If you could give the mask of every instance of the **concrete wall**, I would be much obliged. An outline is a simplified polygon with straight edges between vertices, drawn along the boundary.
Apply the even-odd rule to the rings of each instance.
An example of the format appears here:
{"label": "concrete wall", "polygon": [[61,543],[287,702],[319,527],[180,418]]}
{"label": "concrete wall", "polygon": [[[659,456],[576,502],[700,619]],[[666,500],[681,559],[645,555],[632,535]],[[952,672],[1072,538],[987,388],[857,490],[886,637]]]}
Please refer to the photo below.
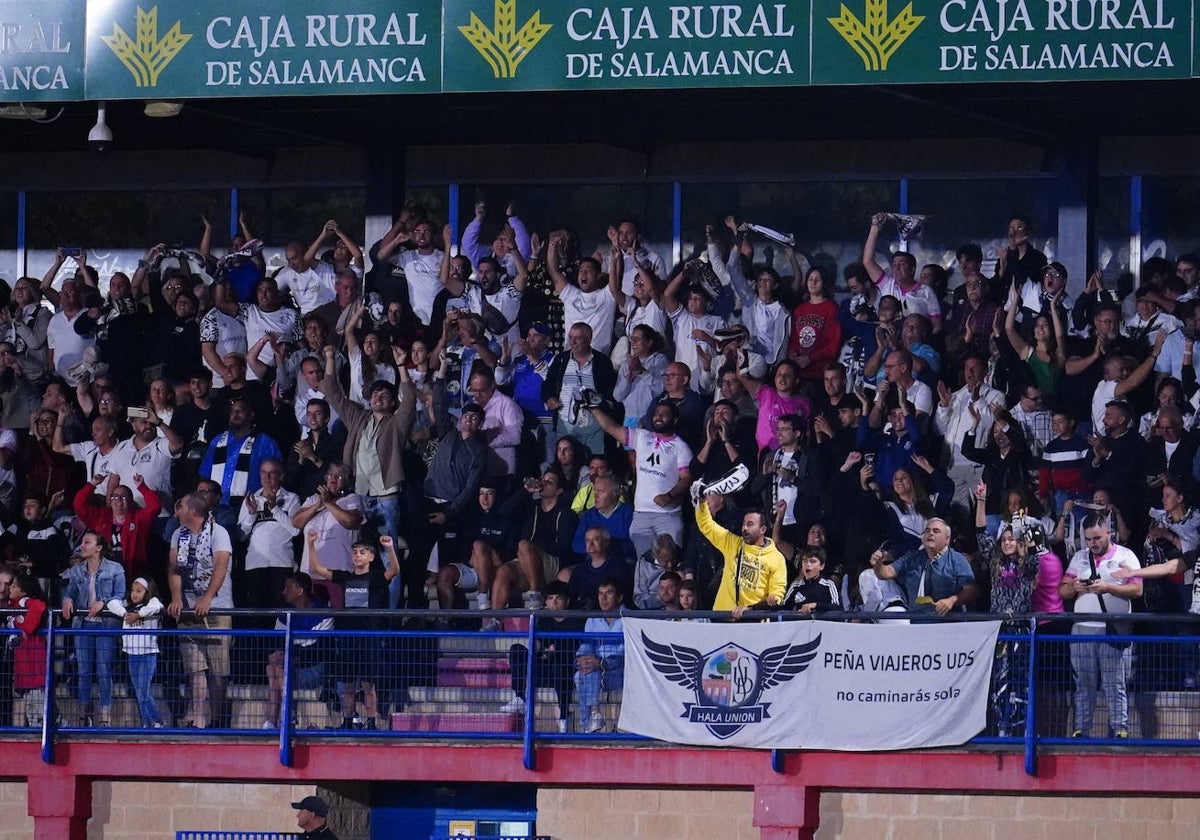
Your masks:
{"label": "concrete wall", "polygon": [[[1192,840],[1200,823],[1200,799],[1109,797],[1052,797],[826,792],[821,796],[821,824],[815,840],[1068,840]],[[641,840],[758,840],[759,830],[752,825],[753,793],[748,791],[541,789],[538,798],[538,831],[557,840],[611,840],[615,837],[637,837]]]}
{"label": "concrete wall", "polygon": [[[828,792],[821,796],[821,823],[816,840],[1129,840],[1192,840],[1200,823],[1200,799],[1099,796],[1055,797]],[[93,818],[89,825],[88,840],[169,840],[180,829],[296,831],[295,816],[289,803],[317,790],[333,807],[332,826],[343,840],[366,840],[369,836],[364,786],[339,786],[333,789],[301,785],[98,782],[94,784]],[[538,832],[558,840],[607,840],[632,836],[644,840],[758,840],[760,831],[752,825],[754,797],[750,790],[693,791],[677,789],[618,790],[583,788],[543,788],[538,795]],[[0,782],[0,840],[33,840],[33,820],[27,816],[24,782]]]}
{"label": "concrete wall", "polygon": [[[315,792],[326,798],[332,808],[331,823],[341,840],[366,840],[369,836],[369,821],[365,808],[356,806],[352,791],[323,789],[313,785],[288,785],[235,783],[219,784],[176,782],[153,783],[96,781],[93,785],[93,815],[88,827],[88,840],[171,840],[179,830],[231,830],[297,832],[296,813],[289,804]],[[25,782],[0,782],[0,840],[33,840],[33,820],[27,813]]]}

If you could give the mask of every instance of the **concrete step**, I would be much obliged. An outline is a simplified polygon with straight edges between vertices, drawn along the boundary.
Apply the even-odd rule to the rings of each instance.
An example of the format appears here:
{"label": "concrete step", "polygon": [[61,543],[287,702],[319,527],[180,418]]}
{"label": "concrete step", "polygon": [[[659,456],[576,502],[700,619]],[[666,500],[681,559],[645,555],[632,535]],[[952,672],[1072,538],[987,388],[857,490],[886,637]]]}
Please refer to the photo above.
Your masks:
{"label": "concrete step", "polygon": [[[502,705],[513,699],[513,691],[507,686],[498,688],[484,687],[461,687],[455,686],[421,687],[413,686],[408,689],[409,700],[414,703],[469,703],[481,706]],[[557,692],[551,687],[538,688],[537,699],[538,703],[557,703]]]}
{"label": "concrete step", "polygon": [[392,714],[391,719],[391,730],[396,731],[423,732],[475,732],[514,733],[520,730],[521,716],[495,713],[468,712],[464,713],[434,712],[425,713],[406,711]]}

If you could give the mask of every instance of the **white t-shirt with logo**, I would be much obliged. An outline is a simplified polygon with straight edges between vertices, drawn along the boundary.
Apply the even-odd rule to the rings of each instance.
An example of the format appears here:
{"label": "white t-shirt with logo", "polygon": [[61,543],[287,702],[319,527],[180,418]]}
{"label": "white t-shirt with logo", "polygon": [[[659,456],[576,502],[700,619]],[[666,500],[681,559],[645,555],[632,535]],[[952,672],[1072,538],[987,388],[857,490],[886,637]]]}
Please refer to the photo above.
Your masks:
{"label": "white t-shirt with logo", "polygon": [[336,296],[334,285],[336,277],[335,269],[331,264],[319,261],[303,272],[299,272],[287,265],[274,275],[279,291],[290,291],[302,315],[306,315],[323,304],[334,300]]}
{"label": "white t-shirt with logo", "polygon": [[410,304],[414,313],[423,325],[430,325],[434,300],[442,288],[440,277],[440,271],[443,254],[440,250],[435,249],[431,254],[423,255],[416,250],[402,251],[397,257],[397,263],[404,271],[409,290]]}
{"label": "white t-shirt with logo", "polygon": [[[1074,555],[1064,575],[1065,579],[1090,580],[1097,578],[1110,584],[1123,584],[1129,581],[1114,578],[1112,573],[1121,568],[1136,570],[1142,567],[1134,553],[1125,547],[1113,544],[1103,556],[1091,559],[1089,549],[1080,550]],[[1132,610],[1130,599],[1110,594],[1101,595],[1089,592],[1077,594],[1074,611],[1083,614],[1098,613],[1129,614]],[[1103,622],[1086,622],[1079,622],[1079,626],[1094,627],[1104,627]],[[1100,605],[1103,597],[1103,609]]]}
{"label": "white t-shirt with logo", "polygon": [[140,506],[145,506],[145,500],[135,484],[134,475],[140,474],[148,487],[159,495],[163,508],[163,515],[168,515],[172,508],[171,485],[171,468],[176,456],[171,455],[167,440],[163,437],[158,437],[139,451],[132,438],[119,442],[109,455],[110,474],[118,474],[121,484],[131,490],[134,500]]}
{"label": "white t-shirt with logo", "polygon": [[[245,325],[248,345],[252,346],[262,337],[268,333],[275,332],[280,342],[295,344],[299,342],[301,335],[301,322],[297,311],[288,307],[283,307],[271,312],[266,312],[256,305],[240,304],[239,315]],[[269,342],[263,345],[258,357],[259,361],[274,368],[276,358]],[[258,376],[250,365],[246,365],[246,380],[257,380]]]}
{"label": "white t-shirt with logo", "polygon": [[626,432],[626,445],[635,450],[637,476],[634,503],[634,512],[671,513],[681,510],[678,504],[664,508],[653,502],[656,496],[667,493],[678,483],[681,472],[689,468],[693,455],[687,444],[679,436],[663,436],[648,430],[630,427]]}

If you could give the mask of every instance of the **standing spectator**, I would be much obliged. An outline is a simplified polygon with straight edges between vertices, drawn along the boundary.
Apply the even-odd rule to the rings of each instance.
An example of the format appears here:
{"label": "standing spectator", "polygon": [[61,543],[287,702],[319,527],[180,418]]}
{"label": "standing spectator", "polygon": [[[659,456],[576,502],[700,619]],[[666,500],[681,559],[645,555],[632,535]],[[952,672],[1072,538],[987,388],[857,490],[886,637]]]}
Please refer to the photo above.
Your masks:
{"label": "standing spectator", "polygon": [[[536,685],[553,687],[557,694],[559,714],[557,725],[558,733],[566,733],[570,707],[574,696],[573,667],[580,642],[579,638],[563,637],[545,638],[539,637],[539,645],[534,655],[534,676]],[[543,589],[545,608],[533,617],[542,632],[572,634],[584,631],[585,622],[578,618],[568,618],[558,614],[568,608],[569,593],[567,584],[551,580]],[[516,643],[509,650],[511,687],[515,697],[499,709],[503,714],[524,714],[526,707],[527,676],[530,651],[524,644]]]}
{"label": "standing spectator", "polygon": [[907,314],[922,314],[931,320],[934,332],[941,332],[941,306],[936,294],[930,287],[920,283],[916,276],[916,260],[913,255],[903,251],[897,251],[891,255],[889,262],[890,268],[886,271],[876,260],[876,247],[879,235],[888,217],[887,213],[878,213],[871,217],[869,233],[865,241],[862,256],[862,265],[881,294],[895,296],[901,303],[902,310]]}
{"label": "standing spectator", "polygon": [[[421,324],[427,327],[431,326],[434,299],[443,287],[440,280],[440,268],[443,254],[434,243],[435,229],[432,222],[423,219],[413,223],[410,234],[402,224],[395,225],[372,250],[372,261],[377,263],[394,265],[403,270],[412,311]],[[411,248],[400,247],[411,244]]]}
{"label": "standing spectator", "polygon": [[274,278],[280,292],[290,292],[302,316],[307,315],[318,307],[334,299],[334,285],[335,271],[334,266],[316,259],[316,250],[320,242],[337,229],[336,222],[326,222],[320,236],[306,252],[302,243],[295,241],[289,242],[284,249],[285,266],[275,274]]}
{"label": "standing spectator", "polygon": [[[177,508],[180,526],[171,538],[169,577],[171,596],[168,612],[176,621],[178,629],[191,630],[193,634],[179,637],[180,653],[190,687],[189,706],[184,726],[202,729],[223,723],[227,681],[230,673],[230,635],[209,635],[210,630],[230,630],[233,618],[228,614],[210,615],[212,609],[229,610],[233,608],[231,569],[232,545],[229,532],[215,521],[204,498],[196,492],[183,497]],[[185,609],[191,614],[183,616]]]}
{"label": "standing spectator", "polygon": [[479,366],[469,379],[469,392],[476,403],[483,407],[485,417],[480,432],[482,440],[488,447],[488,464],[484,474],[489,477],[510,480],[516,471],[517,448],[521,440],[524,419],[520,407],[510,398],[497,390],[495,377],[491,369]]}
{"label": "standing spectator", "polygon": [[123,485],[110,487],[106,504],[97,499],[95,492],[106,479],[105,474],[96,474],[90,483],[81,488],[74,496],[73,505],[75,513],[87,528],[100,534],[109,546],[109,559],[121,564],[128,580],[140,577],[161,576],[161,566],[153,571],[150,567],[150,534],[162,507],[158,494],[147,485],[140,474],[134,474],[133,480],[138,491],[145,501],[144,507],[138,507],[133,500],[133,490]]}
{"label": "standing spectator", "polygon": [[[670,280],[663,294],[663,304],[671,323],[675,339],[673,356],[677,362],[686,365],[690,371],[699,372],[706,369],[717,346],[716,332],[726,326],[724,319],[711,313],[713,302],[704,289],[696,285],[684,289],[684,284],[690,274],[682,266]],[[698,374],[688,383],[692,390],[700,392],[701,378]]]}
{"label": "standing spectator", "polygon": [[526,424],[537,430],[544,449],[543,464],[552,460],[554,412],[547,407],[542,388],[556,355],[547,346],[551,333],[549,326],[540,320],[530,325],[525,338],[516,341],[516,356],[512,355],[511,344],[502,357],[496,371],[496,381],[502,385],[511,385],[512,397],[525,413]]}
{"label": "standing spectator", "polygon": [[[170,506],[172,491],[170,479],[173,462],[183,450],[184,440],[170,427],[165,425],[152,408],[145,408],[145,417],[135,417],[132,421],[133,436],[119,443],[110,454],[109,492],[120,484],[132,490],[136,502],[144,507],[148,504],[138,485],[144,484],[155,491],[164,507]],[[144,483],[137,480],[139,475],[144,477]]]}
{"label": "standing spectator", "polygon": [[65,377],[71,368],[84,360],[85,351],[95,347],[95,338],[79,335],[75,329],[75,323],[84,312],[78,284],[73,278],[63,281],[59,299],[60,309],[50,320],[47,326],[47,341],[49,366],[57,375]]}
{"label": "standing spectator", "polygon": [[696,524],[700,532],[720,553],[722,560],[719,584],[713,610],[731,610],[734,618],[741,618],[746,609],[761,606],[777,606],[785,593],[787,582],[786,560],[768,535],[772,531],[769,516],[761,510],[748,510],[743,514],[740,532],[736,533],[719,525],[714,518],[714,507],[718,507],[722,497],[708,493],[696,506]]}
{"label": "standing spectator", "polygon": [[[607,724],[599,707],[602,692],[620,690],[623,686],[624,647],[623,640],[606,636],[594,642],[583,641],[577,649],[575,683],[579,705],[579,727],[583,732],[594,733],[603,730]],[[611,580],[601,584],[597,591],[599,610],[606,615],[586,619],[584,633],[616,634],[618,638],[623,631],[622,620],[618,612],[622,597],[621,582]]]}
{"label": "standing spectator", "polygon": [[[316,545],[320,552],[325,568],[336,571],[347,572],[351,570],[352,546],[358,540],[359,528],[363,521],[361,498],[352,489],[352,473],[346,465],[336,460],[326,466],[324,481],[304,501],[293,517],[292,522],[295,528],[304,530],[308,534],[316,534]],[[307,540],[299,569],[312,575]]]}
{"label": "standing spectator", "polygon": [[568,333],[568,349],[557,355],[551,364],[542,387],[542,394],[547,408],[558,413],[557,436],[573,435],[592,453],[603,453],[603,429],[597,424],[593,411],[582,404],[583,390],[595,390],[602,394],[613,394],[616,382],[616,373],[609,358],[592,343],[593,330],[587,323],[577,322],[572,324]]}
{"label": "standing spectator", "polygon": [[1013,350],[1025,364],[1035,384],[1044,394],[1055,395],[1066,365],[1066,335],[1059,303],[1062,293],[1051,302],[1049,315],[1039,314],[1035,316],[1033,328],[1033,343],[1027,343],[1016,328],[1017,295],[1015,289],[1010,291],[1005,318],[1005,331]]}
{"label": "standing spectator", "polygon": [[[121,565],[109,559],[106,540],[94,531],[86,531],[79,543],[80,562],[68,569],[66,587],[61,605],[63,618],[76,630],[91,631],[119,629],[120,623],[116,618],[105,612],[108,602],[125,594],[125,574]],[[92,632],[81,632],[74,636],[78,680],[76,694],[83,726],[91,726],[94,722],[102,726],[111,726],[111,709],[113,701],[113,665],[117,640],[115,636]],[[94,672],[99,688],[99,705],[94,720],[90,709]]]}
{"label": "standing spectator", "polygon": [[615,440],[634,450],[637,476],[635,491],[634,514],[629,534],[638,557],[648,550],[655,535],[669,533],[678,544],[682,544],[683,526],[681,503],[687,496],[687,489],[691,482],[690,467],[693,454],[686,442],[675,433],[679,417],[678,411],[672,404],[666,403],[655,407],[652,422],[653,431],[624,428],[598,408],[594,414],[602,429]]}
{"label": "standing spectator", "polygon": [[274,458],[266,458],[260,465],[259,472],[261,488],[245,496],[241,505],[238,521],[242,534],[248,542],[245,560],[245,607],[264,609],[279,606],[279,594],[282,590],[285,579],[294,569],[292,540],[300,531],[293,523],[293,519],[301,504],[297,495],[281,486],[284,469],[283,462]]}
{"label": "standing spectator", "polygon": [[709,406],[707,400],[691,387],[692,371],[686,364],[673,362],[667,365],[662,375],[663,389],[645,410],[638,425],[641,429],[652,430],[655,411],[661,405],[670,405],[675,409],[677,419],[676,426],[679,436],[695,451],[703,445],[705,430],[705,416]]}
{"label": "standing spectator", "polygon": [[302,499],[310,496],[321,483],[328,465],[342,457],[346,440],[345,427],[339,424],[337,430],[331,432],[329,427],[331,410],[327,401],[323,399],[310,399],[305,407],[305,433],[289,452],[285,472],[284,484],[295,491]]}
{"label": "standing spectator", "polygon": [[[158,637],[151,633],[134,632],[122,635],[122,648],[128,657],[128,666],[143,728],[164,728],[152,691],[159,652]],[[114,599],[108,603],[107,610],[121,619],[125,628],[136,631],[158,630],[160,623],[159,615],[163,610],[163,605],[157,597],[154,584],[145,578],[137,577],[131,584],[127,597]]]}
{"label": "standing spectator", "polygon": [[[1128,641],[1105,643],[1101,636],[1125,632],[1120,622],[1080,621],[1072,626],[1072,636],[1081,638],[1081,643],[1070,645],[1070,658],[1075,680],[1073,737],[1090,737],[1097,681],[1104,691],[1111,738],[1125,739],[1129,737],[1128,722],[1127,685],[1132,667],[1132,645]],[[1117,574],[1118,570],[1127,569],[1135,572],[1141,567],[1137,557],[1128,549],[1112,542],[1112,534],[1106,518],[1093,514],[1084,519],[1083,534],[1086,546],[1072,557],[1060,586],[1062,599],[1075,601],[1075,612],[1126,615],[1132,612],[1131,600],[1142,596],[1143,584],[1140,578],[1125,578]]]}
{"label": "standing spectator", "polygon": [[791,359],[784,359],[775,366],[770,378],[772,385],[767,385],[744,374],[739,371],[739,378],[748,392],[758,404],[756,439],[759,449],[778,448],[778,441],[775,435],[776,421],[785,414],[797,414],[806,421],[810,414],[810,403],[799,391],[800,382],[798,366]]}
{"label": "standing spectator", "polygon": [[590,257],[580,260],[576,276],[576,283],[569,282],[568,277],[560,271],[560,250],[566,245],[563,241],[552,236],[549,243],[546,264],[553,282],[555,295],[562,301],[565,322],[574,330],[577,324],[586,324],[590,331],[588,337],[589,344],[602,354],[607,354],[611,348],[617,302],[601,271],[600,261]]}
{"label": "standing spectator", "polygon": [[833,298],[833,282],[823,268],[813,266],[805,276],[807,300],[796,307],[792,314],[792,330],[788,345],[788,356],[798,364],[801,381],[811,382],[822,377],[826,364],[836,361],[841,345],[842,330],[837,317],[838,307]]}
{"label": "standing spectator", "polygon": [[333,348],[325,347],[325,377],[321,387],[334,411],[342,417],[347,433],[343,459],[355,471],[355,491],[362,500],[364,518],[379,534],[399,538],[400,522],[404,514],[402,494],[405,474],[402,456],[412,429],[416,404],[416,395],[406,366],[407,354],[401,348],[392,348],[399,379],[399,394],[395,385],[381,381],[371,383],[366,393],[371,408],[366,409],[347,398],[335,375],[335,358]]}
{"label": "standing spectator", "polygon": [[247,495],[257,492],[260,487],[260,468],[267,459],[282,460],[282,455],[275,441],[256,427],[254,406],[246,400],[236,399],[229,405],[228,430],[214,437],[201,463],[199,474],[221,485],[221,504],[237,509]]}
{"label": "standing spectator", "polygon": [[612,397],[625,405],[625,425],[631,427],[637,425],[638,421],[650,408],[659,392],[659,386],[669,362],[662,352],[662,337],[647,324],[638,324],[629,332],[629,353],[621,363],[617,372],[617,381]]}
{"label": "standing spectator", "polygon": [[[278,286],[273,279],[264,279],[256,286],[256,304],[238,304],[232,297],[232,292],[224,282],[214,286],[214,306],[228,315],[241,319],[245,326],[249,358],[253,357],[256,362],[267,367],[277,367],[277,356],[287,357],[290,346],[299,342],[301,322],[296,310],[284,306]],[[262,378],[251,363],[248,375],[252,380]],[[222,377],[228,381],[228,376],[221,372]]]}

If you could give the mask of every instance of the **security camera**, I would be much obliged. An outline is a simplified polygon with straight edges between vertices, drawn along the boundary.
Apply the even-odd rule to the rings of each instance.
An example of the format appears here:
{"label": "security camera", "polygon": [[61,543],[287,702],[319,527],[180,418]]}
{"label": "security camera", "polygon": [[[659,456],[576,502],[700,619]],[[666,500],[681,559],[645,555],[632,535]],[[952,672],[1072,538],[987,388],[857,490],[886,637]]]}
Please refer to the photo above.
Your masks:
{"label": "security camera", "polygon": [[106,103],[101,102],[98,107],[98,115],[96,124],[89,130],[88,141],[89,148],[98,154],[104,154],[109,150],[113,142],[113,134],[106,122]]}

